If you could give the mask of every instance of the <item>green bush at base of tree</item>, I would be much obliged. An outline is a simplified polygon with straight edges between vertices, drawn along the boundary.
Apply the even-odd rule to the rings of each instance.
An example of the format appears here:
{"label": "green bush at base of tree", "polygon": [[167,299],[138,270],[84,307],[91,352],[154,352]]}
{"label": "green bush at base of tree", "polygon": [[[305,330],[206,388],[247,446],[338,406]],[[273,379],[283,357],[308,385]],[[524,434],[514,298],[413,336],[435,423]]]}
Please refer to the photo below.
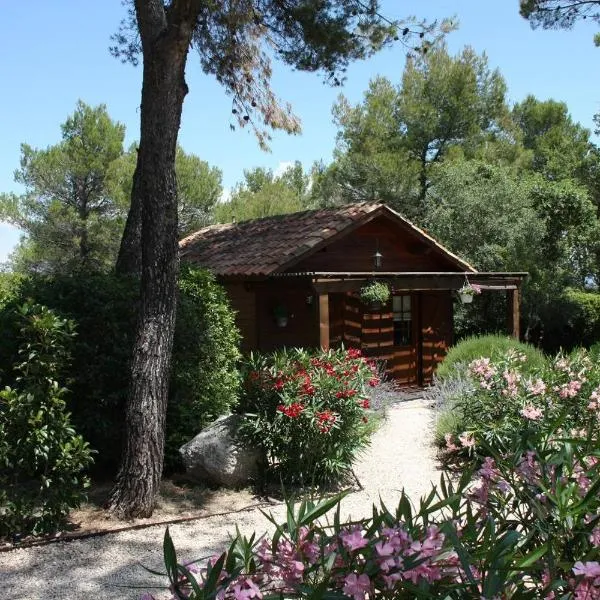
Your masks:
{"label": "green bush at base of tree", "polygon": [[173,365],[167,417],[165,463],[167,469],[178,469],[180,465],[179,447],[192,438],[214,419],[228,412],[238,401],[240,381],[237,365],[241,357],[239,349],[240,336],[226,293],[209,272],[183,265],[179,276],[179,302],[173,354]]}
{"label": "green bush at base of tree", "polygon": [[[72,277],[13,276],[3,287],[3,295],[0,299],[0,333],[4,341],[0,348],[0,371],[4,385],[12,385],[15,381],[10,367],[15,359],[19,325],[14,309],[28,299],[52,309],[58,314],[75,322],[78,334],[73,343],[71,364],[66,374],[72,393],[67,402],[75,427],[97,453],[94,467],[96,474],[113,475],[120,462],[130,361],[138,306],[137,280],[113,275],[92,274]],[[166,470],[178,468],[178,446],[198,432],[208,421],[226,412],[237,399],[238,377],[236,367],[239,336],[235,327],[233,315],[223,290],[207,272],[183,267],[179,285],[179,310],[175,340],[166,436]]]}
{"label": "green bush at base of tree", "polygon": [[85,471],[92,461],[89,445],[73,429],[65,401],[68,391],[59,382],[70,359],[69,353],[74,335],[74,324],[42,306],[24,304],[15,315],[20,326],[18,355],[14,364],[14,387],[6,387],[0,393],[0,535],[19,533],[41,533],[55,530],[61,526],[70,509],[79,505],[85,497],[84,490],[89,484]]}

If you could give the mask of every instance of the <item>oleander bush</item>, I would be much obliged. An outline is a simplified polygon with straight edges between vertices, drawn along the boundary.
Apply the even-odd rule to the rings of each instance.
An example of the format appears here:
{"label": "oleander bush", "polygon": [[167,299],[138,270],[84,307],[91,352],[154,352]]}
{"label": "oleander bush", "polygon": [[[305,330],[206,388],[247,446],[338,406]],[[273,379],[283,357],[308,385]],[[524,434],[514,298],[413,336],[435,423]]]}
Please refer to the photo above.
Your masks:
{"label": "oleander bush", "polygon": [[567,355],[560,353],[543,368],[531,371],[527,365],[527,357],[523,354],[512,350],[496,360],[484,357],[472,361],[468,367],[474,388],[455,403],[455,411],[461,416],[456,429],[446,434],[447,448],[460,447],[464,452],[481,454],[490,443],[500,448],[526,429],[543,432],[560,421],[560,426],[567,436],[590,429],[597,430],[600,401],[600,363],[591,359],[588,351],[581,349]]}
{"label": "oleander bush", "polygon": [[[236,600],[240,598],[381,599],[400,600],[432,598],[461,599],[545,599],[579,600],[600,598],[600,474],[597,427],[589,430],[587,436],[565,437],[560,428],[550,426],[544,431],[527,428],[502,447],[492,442],[487,447],[488,455],[480,465],[467,465],[457,483],[445,476],[416,509],[402,492],[396,510],[374,506],[372,516],[343,522],[338,497],[315,503],[307,500],[295,507],[289,502],[284,524],[271,518],[275,531],[268,537],[236,537],[224,553],[203,561],[180,563],[167,529],[163,556],[173,598]],[[144,594],[143,600],[153,599],[152,594]]]}
{"label": "oleander bush", "polygon": [[267,477],[287,483],[312,484],[336,483],[348,473],[356,456],[368,444],[372,429],[370,403],[367,390],[379,384],[376,365],[362,357],[359,350],[331,350],[327,352],[294,349],[280,351],[267,355],[253,354],[242,367],[243,382],[239,410],[247,415],[240,431],[242,439],[262,449],[268,460]]}
{"label": "oleander bush", "polygon": [[499,358],[509,351],[517,352],[524,358],[519,367],[523,374],[534,372],[544,367],[548,360],[540,350],[530,345],[519,342],[509,337],[495,334],[466,338],[451,348],[443,363],[438,367],[432,387],[425,391],[425,396],[436,404],[435,444],[444,445],[446,435],[462,430],[468,425],[467,416],[462,412],[463,401],[468,403],[474,384],[469,371],[469,364],[474,360],[484,357]]}
{"label": "oleander bush", "polygon": [[42,306],[26,304],[19,308],[16,322],[20,323],[18,361],[14,364],[13,385],[5,387],[0,393],[0,536],[21,533],[42,533],[56,530],[63,524],[68,512],[85,498],[85,489],[89,483],[85,472],[92,460],[88,444],[75,431],[66,408],[67,389],[62,385],[74,336],[74,324]]}

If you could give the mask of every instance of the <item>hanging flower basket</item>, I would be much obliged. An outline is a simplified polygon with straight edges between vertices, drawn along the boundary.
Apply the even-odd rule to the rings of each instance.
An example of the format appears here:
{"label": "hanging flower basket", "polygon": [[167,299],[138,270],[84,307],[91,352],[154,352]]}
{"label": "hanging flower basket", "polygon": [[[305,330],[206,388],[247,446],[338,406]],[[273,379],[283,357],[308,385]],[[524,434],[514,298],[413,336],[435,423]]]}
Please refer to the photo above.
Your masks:
{"label": "hanging flower basket", "polygon": [[360,297],[362,302],[367,305],[373,310],[379,310],[389,301],[391,294],[390,290],[387,284],[380,282],[371,282],[360,289]]}
{"label": "hanging flower basket", "polygon": [[480,285],[467,283],[458,290],[458,292],[460,299],[463,304],[468,304],[472,303],[474,296],[481,294],[481,289]]}

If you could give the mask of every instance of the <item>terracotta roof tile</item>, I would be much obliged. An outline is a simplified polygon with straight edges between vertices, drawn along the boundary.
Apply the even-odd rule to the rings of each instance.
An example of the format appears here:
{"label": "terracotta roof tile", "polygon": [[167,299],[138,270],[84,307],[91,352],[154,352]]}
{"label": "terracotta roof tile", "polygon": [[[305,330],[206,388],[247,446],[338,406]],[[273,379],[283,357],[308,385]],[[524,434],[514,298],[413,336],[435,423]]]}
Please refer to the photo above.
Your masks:
{"label": "terracotta roof tile", "polygon": [[182,259],[198,263],[219,275],[229,276],[242,275],[266,276],[281,270],[288,264],[345,229],[368,219],[376,211],[387,211],[413,229],[417,234],[436,246],[461,266],[470,270],[471,268],[401,216],[382,204],[362,203],[333,208],[299,212],[232,224],[221,224],[205,227],[180,241],[180,252]]}

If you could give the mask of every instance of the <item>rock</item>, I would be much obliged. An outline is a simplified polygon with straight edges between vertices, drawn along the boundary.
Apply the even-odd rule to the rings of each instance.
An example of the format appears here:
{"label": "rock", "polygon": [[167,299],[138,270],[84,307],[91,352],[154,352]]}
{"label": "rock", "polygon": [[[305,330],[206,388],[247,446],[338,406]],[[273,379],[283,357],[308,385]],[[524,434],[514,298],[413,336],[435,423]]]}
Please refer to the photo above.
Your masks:
{"label": "rock", "polygon": [[228,487],[240,487],[257,478],[260,472],[261,466],[264,462],[262,452],[255,448],[242,447],[235,438],[235,433],[244,417],[237,415],[229,415],[218,419],[204,429],[190,441],[179,449],[187,474],[192,478]]}

